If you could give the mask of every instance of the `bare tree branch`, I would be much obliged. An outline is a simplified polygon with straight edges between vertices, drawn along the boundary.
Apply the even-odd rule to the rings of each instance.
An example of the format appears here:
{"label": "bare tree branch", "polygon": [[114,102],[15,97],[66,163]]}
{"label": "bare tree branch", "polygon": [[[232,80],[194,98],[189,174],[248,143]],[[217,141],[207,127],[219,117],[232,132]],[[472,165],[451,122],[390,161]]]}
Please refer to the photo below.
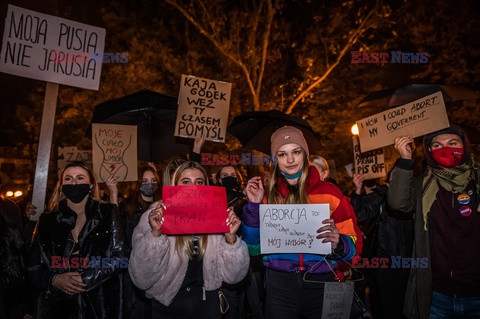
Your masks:
{"label": "bare tree branch", "polygon": [[256,95],[260,97],[262,82],[265,69],[266,59],[267,61],[267,55],[271,28],[275,11],[273,8],[271,0],[267,0],[267,22],[265,30],[263,34],[262,40],[262,46],[261,63],[259,73],[256,90]]}
{"label": "bare tree branch", "polygon": [[226,47],[217,39],[213,33],[215,29],[213,24],[211,24],[213,31],[211,32],[207,31],[185,8],[180,5],[174,0],[166,0],[166,4],[167,3],[174,7],[181,12],[186,19],[196,27],[198,31],[206,37],[221,53],[229,59],[241,69],[244,75],[251,94],[253,99],[254,110],[260,110],[260,100],[257,94],[257,90],[252,80],[251,74],[249,70],[243,61]]}
{"label": "bare tree branch", "polygon": [[365,30],[365,27],[370,20],[373,15],[376,11],[378,7],[378,2],[373,9],[368,13],[362,22],[350,37],[346,44],[340,53],[337,57],[336,61],[325,71],[325,73],[312,83],[295,98],[290,104],[287,109],[286,114],[290,114],[297,105],[299,101],[305,97],[311,91],[326,79],[329,75],[336,67],[351,47],[354,45]]}

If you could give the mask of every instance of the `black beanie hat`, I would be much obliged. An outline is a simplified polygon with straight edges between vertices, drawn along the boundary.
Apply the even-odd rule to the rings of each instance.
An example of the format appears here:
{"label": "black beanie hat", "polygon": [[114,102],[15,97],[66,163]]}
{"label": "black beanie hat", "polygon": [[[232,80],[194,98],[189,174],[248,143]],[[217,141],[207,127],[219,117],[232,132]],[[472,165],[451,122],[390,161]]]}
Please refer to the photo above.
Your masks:
{"label": "black beanie hat", "polygon": [[430,147],[432,142],[432,139],[436,136],[443,134],[455,134],[461,137],[462,138],[462,142],[465,143],[465,138],[463,130],[458,126],[454,124],[451,124],[451,126],[442,130],[434,132],[429,134],[425,136],[424,144],[426,147]]}
{"label": "black beanie hat", "polygon": [[471,151],[469,139],[463,130],[458,126],[452,123],[449,127],[442,130],[431,133],[425,136],[423,142],[424,150],[427,162],[431,166],[435,167],[439,167],[433,158],[429,149],[432,143],[432,139],[436,136],[443,134],[455,134],[461,137],[464,147],[464,152],[461,163],[464,163],[469,160],[470,155]]}

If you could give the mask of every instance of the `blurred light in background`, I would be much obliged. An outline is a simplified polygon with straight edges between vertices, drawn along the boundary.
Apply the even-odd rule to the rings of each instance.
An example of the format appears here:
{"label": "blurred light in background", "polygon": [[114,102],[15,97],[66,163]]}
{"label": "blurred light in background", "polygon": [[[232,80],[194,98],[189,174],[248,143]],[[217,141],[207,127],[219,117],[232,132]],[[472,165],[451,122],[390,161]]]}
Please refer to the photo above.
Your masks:
{"label": "blurred light in background", "polygon": [[7,191],[5,194],[6,197],[19,197],[23,195],[23,192],[19,190],[14,192],[12,191]]}
{"label": "blurred light in background", "polygon": [[357,124],[354,124],[351,128],[351,133],[354,135],[358,135],[359,133],[358,127]]}

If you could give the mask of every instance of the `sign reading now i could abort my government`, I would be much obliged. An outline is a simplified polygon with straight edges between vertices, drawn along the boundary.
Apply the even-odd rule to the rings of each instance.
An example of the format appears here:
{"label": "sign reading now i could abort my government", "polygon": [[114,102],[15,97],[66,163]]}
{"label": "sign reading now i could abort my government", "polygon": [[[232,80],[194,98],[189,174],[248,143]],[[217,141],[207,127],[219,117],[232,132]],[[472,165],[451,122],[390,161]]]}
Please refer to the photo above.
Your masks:
{"label": "sign reading now i could abort my government", "polygon": [[364,152],[394,144],[394,139],[400,136],[409,135],[413,138],[443,129],[449,126],[449,122],[441,92],[437,92],[407,104],[394,108],[385,111],[360,120],[356,121],[359,131],[360,146],[361,152]]}

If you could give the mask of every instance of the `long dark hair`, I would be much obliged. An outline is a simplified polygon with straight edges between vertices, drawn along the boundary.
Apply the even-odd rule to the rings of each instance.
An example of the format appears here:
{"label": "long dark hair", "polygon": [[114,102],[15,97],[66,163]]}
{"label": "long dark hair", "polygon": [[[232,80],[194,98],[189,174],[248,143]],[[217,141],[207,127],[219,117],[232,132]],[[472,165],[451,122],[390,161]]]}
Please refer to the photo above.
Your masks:
{"label": "long dark hair", "polygon": [[237,176],[237,178],[239,182],[239,189],[242,189],[243,183],[243,178],[241,173],[237,167],[232,165],[224,165],[219,168],[215,176],[215,181],[219,186],[220,182],[220,176],[223,169],[227,167],[231,167],[234,169]]}
{"label": "long dark hair", "polygon": [[142,168],[138,176],[139,178],[137,182],[137,186],[134,191],[132,195],[131,199],[125,210],[126,218],[131,219],[138,206],[142,206],[141,207],[143,211],[147,210],[151,203],[145,201],[141,195],[140,191],[140,187],[143,182],[143,176],[146,171],[151,171],[156,179],[157,179],[158,189],[153,196],[153,202],[157,201],[161,199],[161,184],[159,176],[156,170],[151,167],[147,166]]}

